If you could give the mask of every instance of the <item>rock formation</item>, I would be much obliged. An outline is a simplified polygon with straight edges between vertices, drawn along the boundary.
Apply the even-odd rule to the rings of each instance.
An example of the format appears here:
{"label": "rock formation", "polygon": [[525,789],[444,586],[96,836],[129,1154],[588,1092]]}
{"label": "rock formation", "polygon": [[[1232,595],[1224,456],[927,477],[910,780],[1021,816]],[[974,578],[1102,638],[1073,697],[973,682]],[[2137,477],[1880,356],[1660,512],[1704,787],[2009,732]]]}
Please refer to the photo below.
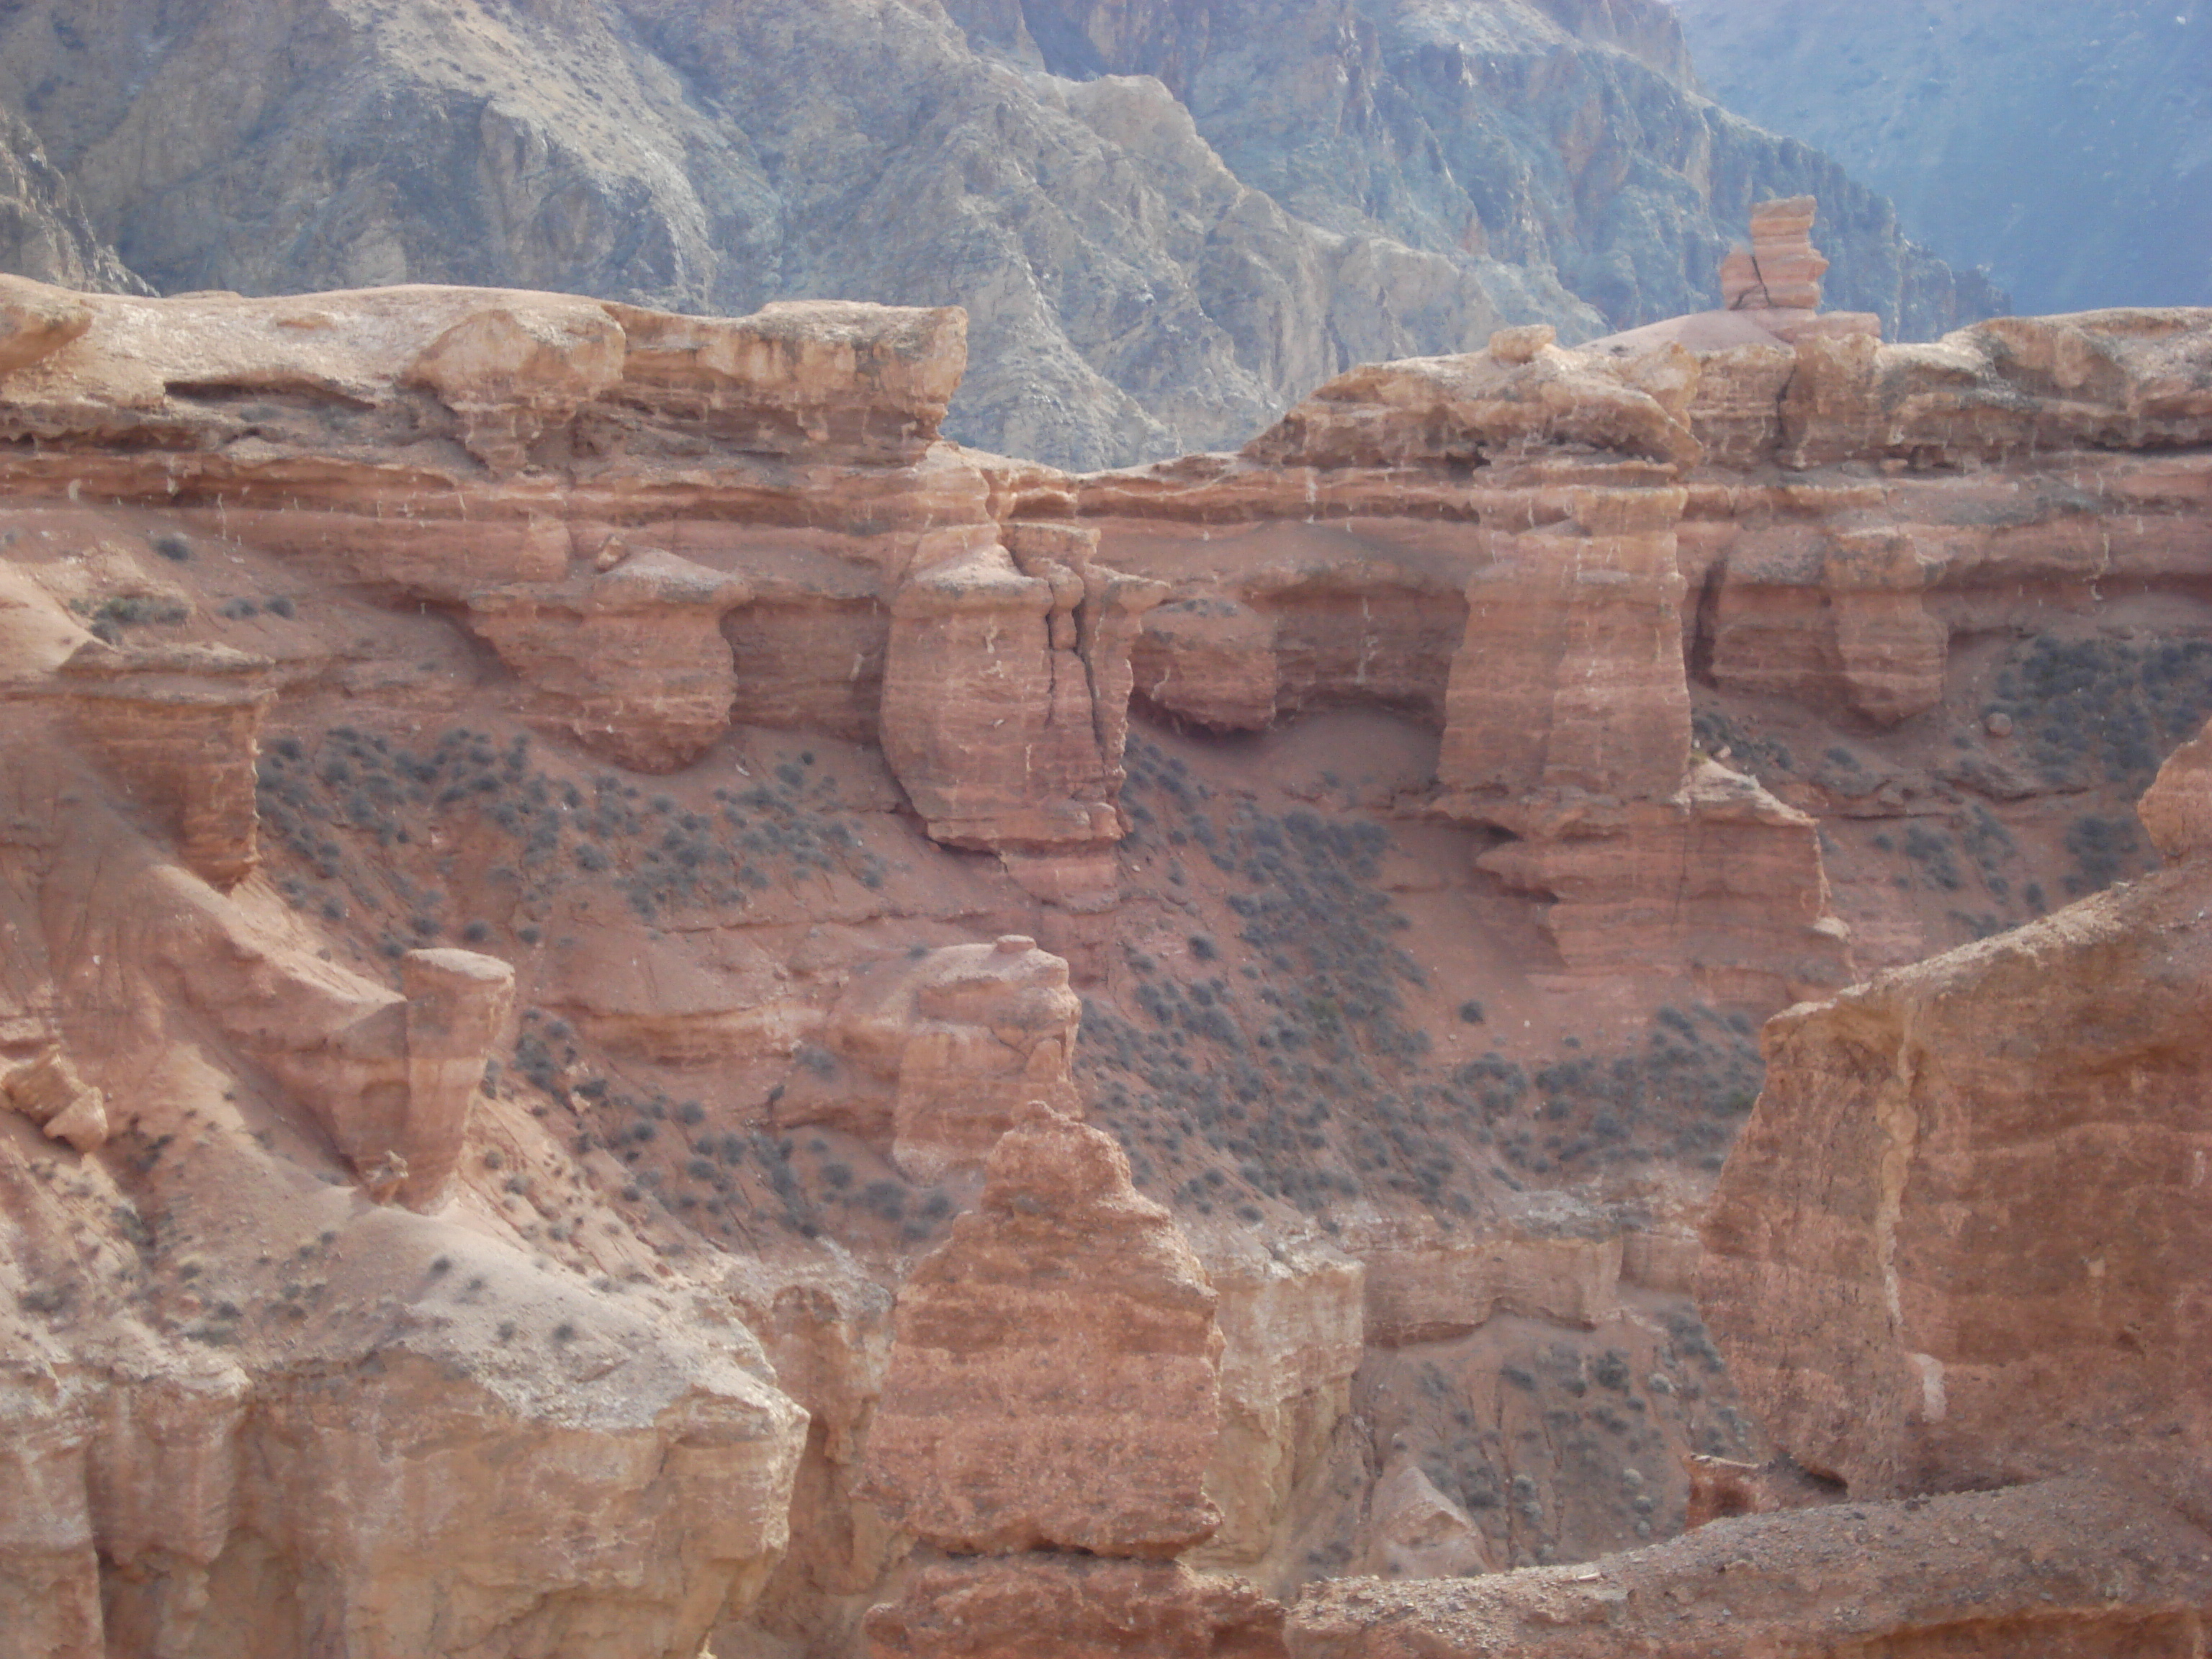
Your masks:
{"label": "rock formation", "polygon": [[1803,197],[1755,204],[1751,214],[1751,246],[1733,252],[1723,264],[1720,279],[1723,309],[1819,311],[1822,296],[1820,279],[1829,264],[1814,247],[1810,234],[1818,208],[1814,198]]}
{"label": "rock formation", "polygon": [[1122,830],[1115,805],[1131,675],[1127,654],[1139,618],[1166,590],[1091,563],[1086,532],[1042,525],[1014,527],[1011,549],[988,537],[911,573],[893,601],[884,672],[884,750],[937,839],[949,845],[1044,851],[1115,842]]}
{"label": "rock formation", "polygon": [[[2191,1184],[2203,1034],[2212,1029],[2212,937],[2203,923],[2208,897],[2190,751],[2183,750],[2147,801],[2178,866],[2000,938],[1886,975],[1828,1003],[1791,1011],[1768,1029],[1771,1078],[1707,1217],[1701,1294],[1747,1395],[1794,1456],[1869,1497],[2019,1481],[2074,1470],[2133,1471],[2197,1505],[2208,1477],[2185,1448],[2198,1402],[2185,1357],[2193,1346],[2191,1298],[2175,1293],[2203,1247],[2179,1195]],[[1817,1161],[1820,1197],[1802,1181]]]}
{"label": "rock formation", "polygon": [[1134,1193],[1126,1157],[1107,1134],[1034,1104],[992,1151],[980,1206],[902,1287],[890,1367],[872,1429],[864,1491],[918,1539],[957,1558],[916,1572],[901,1599],[869,1614],[869,1649],[881,1655],[1000,1655],[1021,1651],[1044,1629],[1077,1655],[1144,1650],[1200,1656],[1279,1653],[1280,1608],[1240,1582],[1201,1580],[1170,1559],[1213,1533],[1222,1513],[1201,1492],[1219,1425],[1220,1336],[1214,1292],[1168,1212]]}
{"label": "rock formation", "polygon": [[897,1164],[922,1181],[980,1166],[1029,1103],[1041,1100],[1077,1116],[1082,1110],[1071,1072],[1082,1006],[1069,987],[1068,964],[1023,936],[1007,934],[993,943],[951,946],[923,953],[860,978],[842,999],[821,1033],[824,1042],[793,1069],[776,1105],[780,1122],[830,1122],[881,1145]]}
{"label": "rock formation", "polygon": [[228,888],[250,874],[258,862],[254,773],[259,725],[274,693],[267,683],[268,662],[222,647],[119,652],[94,639],[77,649],[61,667],[70,714],[87,745],[120,775],[125,787],[175,837],[182,863],[209,881]]}
{"label": "rock formation", "polygon": [[1054,1550],[1164,1559],[1210,1534],[1220,1516],[1200,1490],[1218,1428],[1221,1337],[1212,1320],[1216,1297],[1169,1214],[1130,1187],[1127,1158],[1109,1137],[1039,1105],[1026,1112],[991,1152],[981,1205],[902,1287],[890,1366],[870,1439],[868,1485],[873,1494],[918,1539],[971,1556]]}
{"label": "rock formation", "polygon": [[[1730,118],[1699,94],[1670,11],[1652,0],[1565,11],[1492,1],[1449,20],[1417,6],[1273,0],[1249,17],[1076,0],[884,11],[857,2],[736,8],[715,0],[595,0],[553,24],[471,2],[459,12],[421,0],[329,29],[285,11],[175,24],[149,0],[90,20],[61,0],[38,0],[0,27],[0,110],[23,224],[3,268],[70,286],[282,294],[397,283],[467,283],[552,290],[680,312],[739,314],[780,299],[865,297],[970,313],[976,360],[951,428],[965,442],[1087,467],[1236,443],[1321,382],[1362,362],[1471,348],[1498,324],[1551,319],[1579,336],[1648,321],[1710,301],[1711,266],[1754,195],[1817,191],[1839,218],[1838,283],[1915,338],[2002,308],[2002,296],[1899,240],[1890,209],[1822,156]],[[422,368],[428,380],[505,372],[552,341],[532,320],[472,321]],[[471,430],[500,465],[558,408],[531,397],[482,403]]]}
{"label": "rock formation", "polygon": [[510,665],[540,690],[579,738],[637,770],[669,771],[696,760],[726,730],[736,694],[735,673],[720,619],[748,597],[742,582],[656,549],[640,549],[605,571],[559,585],[507,586],[473,595],[471,610],[477,626]]}
{"label": "rock formation", "polygon": [[[2186,1179],[2186,1146],[2144,1163],[2139,1109],[2185,1107],[2204,742],[2177,754],[2135,827],[2106,816],[2212,714],[2212,615],[2203,597],[2205,319],[2167,312],[1988,325],[1923,347],[1858,334],[1620,339],[1568,349],[1547,329],[1343,376],[1241,452],[1081,477],[942,441],[964,356],[958,314],[827,302],[714,320],[560,296],[438,289],[161,301],[15,287],[1,298],[19,358],[0,385],[0,1197],[6,1454],[45,1498],[0,1525],[0,1572],[30,1651],[759,1652],[943,1651],[999,1651],[1054,1620],[1087,1643],[1268,1653],[1285,1601],[1317,1577],[1499,1569],[1498,1620],[1589,1611],[1559,1564],[1667,1538],[1691,1514],[1833,1496],[1756,1473],[1778,1451],[1853,1481],[1868,1528],[1939,1487],[2095,1475],[1955,1512],[2035,1532],[2105,1516],[2160,1440],[2191,1304],[2144,1290],[2186,1226],[2065,1242],[2104,1276],[2039,1255],[2077,1428],[1989,1405],[2017,1373],[1973,1322],[2034,1329],[2035,1312],[1968,1247],[2028,1212],[1952,1226],[1991,1191],[2045,1192],[2058,1158],[2124,1194]],[[1752,1018],[1814,994],[1777,1027],[1777,1073],[1712,1236],[1729,1335],[1776,1437],[1747,1417],[1691,1302],[1698,1212],[1759,1084]],[[1741,1516],[1649,1568],[1694,1646],[1705,1570],[1737,1535],[1776,1583],[1834,1512]],[[2166,1628],[2193,1462],[2166,1455],[2120,1613],[2063,1595],[2054,1618]],[[1780,1123],[1784,1102],[1881,1179],[1897,1100],[1917,1126],[1889,1224]],[[1850,959],[1890,967],[2107,888],[2085,906],[1840,996]],[[1866,1644],[1958,1609],[1882,1593],[1843,1622]],[[2057,1153],[2009,1102],[2037,1077],[2079,1122]],[[1781,1590],[1729,1604],[1766,1642]],[[1898,1313],[1867,1263],[1892,1223]],[[1838,1401],[1863,1400],[1877,1433],[1837,1434]],[[2069,1007],[2121,1056],[2085,1064]],[[1828,1297],[1849,1354],[1802,1322]],[[2129,887],[2154,845],[2188,861]],[[2154,994],[2097,989],[2108,958]],[[1329,1589],[1291,1641],[1352,1606]]]}
{"label": "rock formation", "polygon": [[1699,1297],[1749,1398],[1789,1454],[1842,1489],[1769,1514],[1747,1465],[1724,1494],[1712,1480],[1686,1537],[1575,1567],[1404,1585],[1356,1581],[1310,1589],[1290,1622],[1289,1651],[1321,1659],[1499,1651],[1534,1654],[2190,1651],[2198,1644],[2206,1580],[2206,1473],[2192,1450],[2203,1407],[2189,1371],[2197,1239],[2185,1203],[2160,1200],[2190,1187],[2207,1010],[2204,754],[2211,732],[2171,759],[2143,807],[2174,867],[2003,937],[1897,972],[1769,1024],[1769,1086],[1729,1161],[1706,1225]]}

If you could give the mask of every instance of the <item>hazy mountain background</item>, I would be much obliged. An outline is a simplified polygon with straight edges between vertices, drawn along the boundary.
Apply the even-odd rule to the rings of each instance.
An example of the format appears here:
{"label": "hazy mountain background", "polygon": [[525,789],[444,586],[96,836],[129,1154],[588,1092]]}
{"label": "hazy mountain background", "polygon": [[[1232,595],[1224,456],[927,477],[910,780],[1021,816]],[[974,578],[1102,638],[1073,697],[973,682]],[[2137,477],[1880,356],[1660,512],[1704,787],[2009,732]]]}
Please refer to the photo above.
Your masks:
{"label": "hazy mountain background", "polygon": [[1817,146],[1895,203],[1905,232],[1955,264],[1984,265],[2027,313],[2127,305],[2212,305],[2212,3],[2193,0],[1677,0],[1692,53],[1707,92],[1741,115]]}
{"label": "hazy mountain background", "polygon": [[0,15],[1,180],[18,222],[11,244],[0,211],[0,263],[84,286],[272,292],[424,280],[562,289],[690,311],[744,312],[777,297],[831,296],[968,307],[972,361],[951,430],[975,444],[1088,467],[1239,442],[1321,380],[1358,361],[1475,348],[1499,324],[1543,319],[1578,339],[1717,302],[1716,265],[1763,196],[1817,192],[1833,305],[1881,312],[1893,336],[1924,337],[2003,307],[2003,295],[1904,240],[1889,203],[1820,150],[1751,125],[1700,92],[1674,10],[1656,0],[9,0]]}

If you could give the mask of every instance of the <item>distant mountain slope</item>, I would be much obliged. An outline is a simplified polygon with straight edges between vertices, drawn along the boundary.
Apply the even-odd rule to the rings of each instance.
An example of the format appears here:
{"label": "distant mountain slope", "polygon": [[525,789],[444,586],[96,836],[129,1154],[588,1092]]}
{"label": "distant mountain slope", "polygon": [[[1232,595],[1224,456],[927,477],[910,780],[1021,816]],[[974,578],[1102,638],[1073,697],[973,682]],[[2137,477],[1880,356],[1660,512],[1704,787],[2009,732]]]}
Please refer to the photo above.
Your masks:
{"label": "distant mountain slope", "polygon": [[1888,205],[1817,153],[1737,121],[1697,94],[1673,15],[1656,0],[283,0],[188,8],[167,0],[19,0],[0,9],[0,106],[21,112],[109,244],[156,289],[274,292],[422,280],[561,289],[689,310],[742,313],[777,297],[857,297],[969,307],[972,365],[949,428],[965,441],[1088,467],[1240,442],[1316,384],[1356,362],[1477,347],[1500,323],[1545,319],[1573,339],[1712,302],[1715,264],[1759,195],[1819,192],[1833,303],[1881,311],[1899,332],[1926,335],[1993,308],[1997,297],[1900,240]]}
{"label": "distant mountain slope", "polygon": [[2126,304],[2212,304],[2212,5],[2203,0],[1678,0],[1698,70],[1713,96],[1750,118],[1818,146],[1896,203],[1905,228],[1950,261],[1987,265],[2026,312],[2056,312]]}

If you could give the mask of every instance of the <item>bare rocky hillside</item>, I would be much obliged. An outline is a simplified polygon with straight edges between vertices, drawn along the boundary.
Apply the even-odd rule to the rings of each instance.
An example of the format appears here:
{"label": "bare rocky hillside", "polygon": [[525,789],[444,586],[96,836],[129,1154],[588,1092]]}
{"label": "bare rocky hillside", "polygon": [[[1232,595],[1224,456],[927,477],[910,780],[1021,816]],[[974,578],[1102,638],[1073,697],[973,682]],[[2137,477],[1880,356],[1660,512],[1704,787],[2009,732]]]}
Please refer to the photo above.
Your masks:
{"label": "bare rocky hillside", "polygon": [[[412,282],[520,285],[723,315],[793,296],[965,307],[972,364],[948,428],[964,442],[1072,465],[1115,465],[1240,442],[1324,380],[1360,362],[1475,348],[1500,324],[1546,319],[1577,339],[1709,304],[1711,271],[1754,198],[1814,191],[1825,201],[1835,300],[1884,315],[1893,337],[1924,337],[2002,307],[2002,297],[1899,240],[1889,207],[1820,154],[1739,121],[1696,92],[1673,15],[1652,0],[1418,5],[1401,0],[1267,0],[1115,7],[1056,0],[878,4],[854,0],[276,1],[242,7],[30,0],[0,16],[0,106],[21,112],[109,248],[155,289],[266,294]],[[7,267],[99,289],[129,285],[110,255]]]}
{"label": "bare rocky hillside", "polygon": [[1984,265],[2029,313],[2142,304],[2203,305],[2212,300],[2212,9],[2191,0],[1901,0],[1874,6],[1847,0],[1676,0],[1705,88],[1733,111],[1819,148],[1894,202],[1905,232],[1958,265]]}

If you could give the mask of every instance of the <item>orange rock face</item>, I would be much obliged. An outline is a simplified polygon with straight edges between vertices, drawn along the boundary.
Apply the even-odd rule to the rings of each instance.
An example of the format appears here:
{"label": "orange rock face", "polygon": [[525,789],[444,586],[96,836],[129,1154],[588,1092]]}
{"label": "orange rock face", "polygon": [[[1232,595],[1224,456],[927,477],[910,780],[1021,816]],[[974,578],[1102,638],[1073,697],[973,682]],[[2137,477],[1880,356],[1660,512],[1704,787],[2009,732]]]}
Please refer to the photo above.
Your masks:
{"label": "orange rock face", "polygon": [[1078,1556],[1033,1556],[927,1567],[918,1573],[901,1602],[872,1610],[866,1625],[869,1653],[879,1659],[1029,1659],[1043,1649],[1060,1659],[1116,1659],[1136,1652],[1166,1659],[1273,1659],[1283,1654],[1283,1608],[1237,1580],[1203,1577],[1172,1563],[1101,1560]]}
{"label": "orange rock face", "polygon": [[1861,1504],[1717,1522],[1663,1544],[1583,1565],[1405,1583],[1354,1578],[1316,1587],[1301,1599],[1288,1626],[1288,1650],[1297,1659],[1446,1659],[1446,1656],[1506,1654],[1543,1659],[1777,1658],[1864,1653],[1995,1659],[2037,1655],[2188,1654],[2197,1639],[2198,1607],[2209,1586],[2202,1531],[2125,1490],[2088,1481],[2063,1480],[1905,1504]]}
{"label": "orange rock face", "polygon": [[1725,310],[1784,310],[1819,311],[1822,298],[1821,278],[1830,264],[1812,246],[1811,231],[1817,216],[1817,201],[1808,196],[1760,202],[1751,209],[1751,248],[1729,254],[1719,273]]}
{"label": "orange rock face", "polygon": [[1793,1456],[1868,1496],[1996,1484],[2081,1469],[2136,1470],[2193,1504],[2211,1486],[2193,1437],[2209,1407],[2197,1373],[2197,1266],[2212,1245],[2189,1198],[2208,1133],[2202,1078],[2212,1027],[2212,902],[2195,781],[2202,754],[2184,750],[2154,793],[2153,815],[2185,861],[2012,933],[1884,975],[1827,1002],[1790,1011],[1767,1027],[1767,1088],[1729,1161],[1707,1220],[1699,1296],[1747,1396]]}
{"label": "orange rock face", "polygon": [[1218,1426],[1220,1334],[1214,1322],[1215,1294],[1168,1212],[1131,1188],[1127,1158],[1109,1137],[1040,1106],[1027,1112],[990,1154],[981,1201],[902,1287],[890,1370],[869,1442],[866,1491],[916,1537],[950,1551],[995,1554],[1056,1549],[1114,1556],[1166,1558],[1207,1536],[1221,1517],[1200,1488]]}

